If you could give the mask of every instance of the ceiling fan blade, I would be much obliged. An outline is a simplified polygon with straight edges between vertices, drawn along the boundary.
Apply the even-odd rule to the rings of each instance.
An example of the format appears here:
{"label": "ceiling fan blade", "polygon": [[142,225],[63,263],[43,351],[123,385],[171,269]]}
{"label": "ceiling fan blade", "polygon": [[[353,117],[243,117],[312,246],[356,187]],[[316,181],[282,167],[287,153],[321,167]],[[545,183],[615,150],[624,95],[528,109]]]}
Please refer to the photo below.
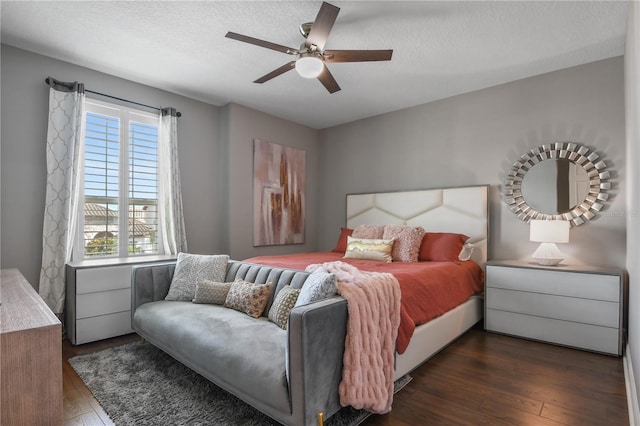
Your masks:
{"label": "ceiling fan blade", "polygon": [[322,51],[327,40],[330,32],[337,18],[340,8],[325,2],[323,2],[321,7],[312,26],[306,41],[304,45],[308,46],[315,45],[319,51]]}
{"label": "ceiling fan blade", "polygon": [[283,53],[294,54],[298,52],[297,49],[293,49],[286,46],[281,45],[262,40],[248,36],[243,35],[232,32],[228,32],[225,37],[233,39],[251,44],[270,49],[278,51]]}
{"label": "ceiling fan blade", "polygon": [[292,69],[294,69],[295,65],[295,61],[292,61],[288,63],[263,76],[258,79],[253,82],[255,83],[263,83],[272,79]]}
{"label": "ceiling fan blade", "polygon": [[330,93],[334,93],[341,90],[340,86],[338,84],[329,70],[325,64],[323,70],[319,76],[317,77],[318,79]]}
{"label": "ceiling fan blade", "polygon": [[391,60],[393,50],[389,49],[390,50],[328,50],[324,52],[324,61],[328,63],[349,62],[381,61],[386,61]]}

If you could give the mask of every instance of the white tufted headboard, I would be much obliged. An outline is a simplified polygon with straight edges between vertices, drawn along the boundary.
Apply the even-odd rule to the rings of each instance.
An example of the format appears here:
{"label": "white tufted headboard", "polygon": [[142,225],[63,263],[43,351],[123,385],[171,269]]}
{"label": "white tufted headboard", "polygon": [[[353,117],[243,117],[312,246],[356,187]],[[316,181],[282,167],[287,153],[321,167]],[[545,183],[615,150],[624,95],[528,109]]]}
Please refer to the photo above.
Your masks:
{"label": "white tufted headboard", "polygon": [[362,224],[404,224],[412,226],[421,226],[428,232],[449,232],[467,235],[474,248],[472,259],[482,267],[487,260],[488,234],[488,185],[477,186],[397,192],[358,194],[347,194],[347,227],[352,228]]}

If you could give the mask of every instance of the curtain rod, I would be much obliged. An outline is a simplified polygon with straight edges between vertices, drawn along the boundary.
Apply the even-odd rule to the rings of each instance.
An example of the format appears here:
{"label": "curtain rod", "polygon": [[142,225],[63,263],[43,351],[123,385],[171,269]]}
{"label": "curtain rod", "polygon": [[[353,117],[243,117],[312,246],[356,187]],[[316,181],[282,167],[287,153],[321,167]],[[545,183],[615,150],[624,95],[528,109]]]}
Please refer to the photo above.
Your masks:
{"label": "curtain rod", "polygon": [[[152,106],[137,102],[114,96],[91,90],[87,89],[84,89],[84,92],[90,93],[121,101],[153,109],[157,110],[162,112],[163,109],[158,107]],[[48,77],[45,79],[45,83],[50,86],[57,84],[61,84],[71,88],[77,83],[67,83],[58,81],[58,80]],[[181,112],[178,111],[174,114],[178,117],[181,117]]]}

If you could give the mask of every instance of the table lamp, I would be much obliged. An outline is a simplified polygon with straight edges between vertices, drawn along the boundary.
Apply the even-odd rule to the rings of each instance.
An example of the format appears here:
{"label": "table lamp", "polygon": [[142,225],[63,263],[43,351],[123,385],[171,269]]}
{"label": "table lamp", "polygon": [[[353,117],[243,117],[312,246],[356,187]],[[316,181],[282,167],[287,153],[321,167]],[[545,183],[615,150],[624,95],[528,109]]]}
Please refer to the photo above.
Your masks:
{"label": "table lamp", "polygon": [[564,254],[557,248],[556,243],[569,243],[569,236],[570,222],[563,220],[530,220],[530,241],[542,243],[533,254],[532,257],[539,265],[552,266],[558,265],[564,258]]}

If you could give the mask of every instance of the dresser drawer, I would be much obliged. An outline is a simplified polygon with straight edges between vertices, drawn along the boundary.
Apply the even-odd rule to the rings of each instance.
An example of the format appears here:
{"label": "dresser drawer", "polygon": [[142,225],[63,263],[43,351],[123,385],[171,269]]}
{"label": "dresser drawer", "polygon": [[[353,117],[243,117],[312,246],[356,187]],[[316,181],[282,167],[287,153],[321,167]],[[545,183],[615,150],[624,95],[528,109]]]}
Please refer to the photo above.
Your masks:
{"label": "dresser drawer", "polygon": [[533,316],[509,312],[487,309],[486,324],[487,330],[548,342],[617,355],[621,355],[620,331],[619,329]]}
{"label": "dresser drawer", "polygon": [[116,266],[89,268],[76,270],[76,294],[81,294],[97,292],[127,288],[131,288],[131,280],[132,266],[127,265],[125,266]]}
{"label": "dresser drawer", "polygon": [[131,311],[128,311],[76,320],[76,344],[80,344],[126,334],[133,333],[131,326]]}
{"label": "dresser drawer", "polygon": [[486,288],[486,303],[488,309],[492,309],[550,318],[608,327],[618,328],[620,324],[620,303],[597,300],[528,292],[502,289],[498,288]]}
{"label": "dresser drawer", "polygon": [[488,265],[486,269],[486,283],[487,287],[499,288],[582,298],[615,302],[620,302],[621,298],[620,276],[563,271],[562,268],[556,271],[536,269],[501,267]]}
{"label": "dresser drawer", "polygon": [[115,312],[130,311],[131,307],[131,288],[117,290],[107,291],[76,295],[76,318],[80,319],[85,318],[113,313]]}

